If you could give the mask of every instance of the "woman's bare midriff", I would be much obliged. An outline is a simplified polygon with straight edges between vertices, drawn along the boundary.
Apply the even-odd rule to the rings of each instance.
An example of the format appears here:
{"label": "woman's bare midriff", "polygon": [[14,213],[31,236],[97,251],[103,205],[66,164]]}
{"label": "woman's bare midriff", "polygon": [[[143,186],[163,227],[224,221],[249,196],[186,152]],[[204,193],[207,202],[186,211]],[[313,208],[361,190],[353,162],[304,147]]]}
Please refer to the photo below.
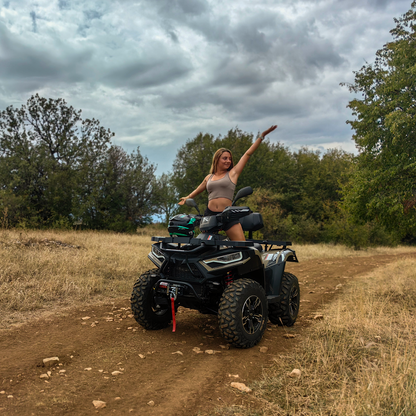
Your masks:
{"label": "woman's bare midriff", "polygon": [[212,211],[217,212],[222,212],[226,207],[231,206],[232,202],[230,199],[224,198],[215,198],[217,199],[210,200],[208,204],[208,208]]}

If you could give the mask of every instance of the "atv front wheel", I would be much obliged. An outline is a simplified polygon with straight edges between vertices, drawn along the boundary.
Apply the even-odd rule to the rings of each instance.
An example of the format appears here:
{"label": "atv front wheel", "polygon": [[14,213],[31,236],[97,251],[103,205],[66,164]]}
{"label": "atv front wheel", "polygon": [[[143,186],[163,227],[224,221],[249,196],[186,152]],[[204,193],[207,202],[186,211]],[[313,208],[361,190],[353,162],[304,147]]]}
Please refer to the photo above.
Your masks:
{"label": "atv front wheel", "polygon": [[225,289],[220,301],[218,313],[219,321],[219,328],[222,335],[227,341],[236,347],[241,348],[250,348],[257,344],[261,339],[265,330],[268,317],[267,300],[264,290],[259,283],[247,278],[235,281]]}
{"label": "atv front wheel", "polygon": [[161,278],[157,268],[146,272],[140,276],[134,284],[131,299],[131,306],[134,317],[137,322],[146,329],[150,329],[152,330],[165,328],[170,324],[172,317],[172,313],[168,302],[163,305],[157,303],[155,290],[154,289],[156,282]]}
{"label": "atv front wheel", "polygon": [[293,326],[298,316],[300,300],[300,292],[298,280],[296,276],[285,271],[283,274],[281,286],[281,293],[282,299],[277,303],[269,304],[269,318],[272,323],[281,326]]}

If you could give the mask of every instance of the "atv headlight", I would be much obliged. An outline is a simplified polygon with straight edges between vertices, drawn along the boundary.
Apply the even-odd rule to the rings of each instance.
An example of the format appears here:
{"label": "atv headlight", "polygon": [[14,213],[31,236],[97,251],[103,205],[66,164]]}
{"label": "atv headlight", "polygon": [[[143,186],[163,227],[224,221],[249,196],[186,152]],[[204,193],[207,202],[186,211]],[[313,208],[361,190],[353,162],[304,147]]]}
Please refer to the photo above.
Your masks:
{"label": "atv headlight", "polygon": [[206,260],[202,261],[206,264],[213,263],[227,264],[239,261],[243,258],[243,256],[242,252],[235,252],[237,253],[233,253]]}

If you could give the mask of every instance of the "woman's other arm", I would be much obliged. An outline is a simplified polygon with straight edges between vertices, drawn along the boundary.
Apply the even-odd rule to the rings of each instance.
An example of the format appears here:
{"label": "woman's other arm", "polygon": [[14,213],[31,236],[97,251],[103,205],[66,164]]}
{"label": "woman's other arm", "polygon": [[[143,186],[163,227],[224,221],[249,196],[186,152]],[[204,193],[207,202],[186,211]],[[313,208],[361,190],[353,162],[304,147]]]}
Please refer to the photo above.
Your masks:
{"label": "woman's other arm", "polygon": [[193,198],[204,191],[206,188],[207,182],[209,178],[212,175],[207,175],[204,179],[202,183],[192,192],[187,196],[185,197],[181,197],[179,203],[177,204],[181,205],[184,205],[186,200],[186,199]]}

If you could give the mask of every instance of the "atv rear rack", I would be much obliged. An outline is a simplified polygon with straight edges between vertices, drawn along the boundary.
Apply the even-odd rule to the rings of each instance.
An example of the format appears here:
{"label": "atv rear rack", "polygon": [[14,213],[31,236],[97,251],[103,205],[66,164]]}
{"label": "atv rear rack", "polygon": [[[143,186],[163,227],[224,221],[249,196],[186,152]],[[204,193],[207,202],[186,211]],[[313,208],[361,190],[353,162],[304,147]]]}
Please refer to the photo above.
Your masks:
{"label": "atv rear rack", "polygon": [[151,237],[151,241],[158,242],[162,243],[162,248],[164,244],[177,244],[179,250],[182,244],[190,245],[195,247],[206,246],[218,246],[241,247],[252,247],[257,244],[265,245],[265,251],[271,250],[273,246],[280,246],[284,249],[288,246],[293,244],[289,241],[259,240],[234,241],[222,240],[202,240],[197,238],[185,237],[161,237],[155,236]]}

